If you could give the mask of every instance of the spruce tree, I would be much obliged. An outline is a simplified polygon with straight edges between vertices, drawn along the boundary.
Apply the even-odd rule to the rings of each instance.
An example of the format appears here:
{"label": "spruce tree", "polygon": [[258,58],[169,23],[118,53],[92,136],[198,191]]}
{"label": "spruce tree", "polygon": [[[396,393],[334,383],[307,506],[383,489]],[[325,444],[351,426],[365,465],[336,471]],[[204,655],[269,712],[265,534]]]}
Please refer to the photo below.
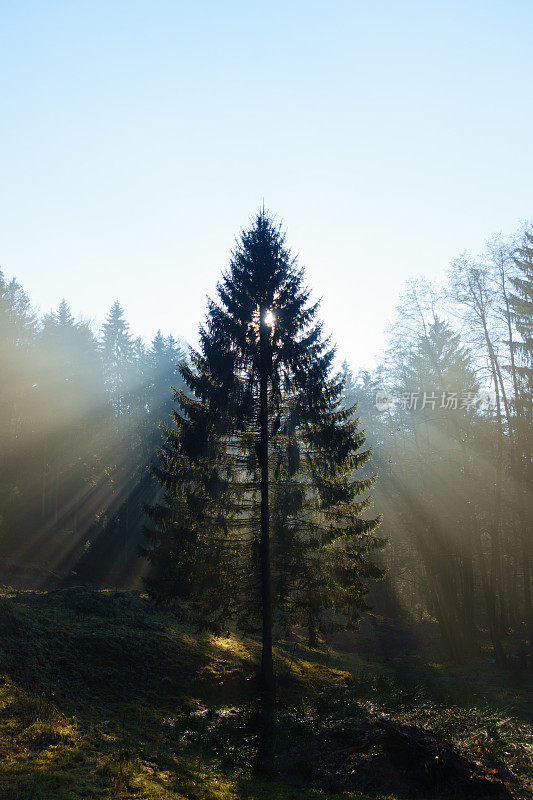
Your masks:
{"label": "spruce tree", "polygon": [[159,329],[154,337],[147,355],[147,403],[152,422],[154,426],[153,431],[152,444],[160,438],[157,424],[162,420],[167,420],[171,411],[171,402],[172,398],[169,389],[173,386],[181,387],[183,383],[178,367],[185,360],[186,352],[172,336],[165,338]]}
{"label": "spruce tree", "polygon": [[[180,601],[202,624],[220,625],[231,617],[250,630],[259,616],[262,639],[261,685],[266,694],[273,692],[273,575],[277,599],[282,596],[304,609],[312,625],[325,607],[353,612],[372,570],[366,555],[380,543],[372,533],[380,520],[359,518],[370,502],[356,497],[367,491],[373,479],[354,480],[354,472],[370,455],[360,451],[363,440],[351,410],[342,409],[343,381],[331,370],[335,350],[324,337],[301,270],[286,246],[283,231],[263,209],[238,240],[229,267],[217,287],[217,301],[209,301],[206,323],[200,330],[200,348],[180,370],[191,394],[177,393],[179,408],[173,412],[173,426],[168,428],[155,474],[165,490],[164,502],[147,508],[152,524],[146,528],[147,544],[143,551],[154,567],[146,585],[154,599]],[[283,533],[291,532],[282,548]]]}
{"label": "spruce tree", "polygon": [[533,233],[525,231],[523,244],[517,250],[514,259],[518,274],[511,279],[515,291],[510,297],[513,321],[521,337],[521,341],[513,342],[514,354],[518,364],[516,368],[520,383],[519,390],[520,397],[516,398],[519,413],[525,416],[526,423],[530,422],[533,408],[533,263]]}
{"label": "spruce tree", "polygon": [[512,343],[518,379],[516,405],[519,418],[518,431],[518,459],[516,481],[519,494],[519,523],[524,596],[524,610],[530,650],[533,664],[533,599],[531,585],[531,565],[532,553],[529,521],[533,512],[530,489],[532,476],[531,441],[532,443],[531,428],[533,418],[533,233],[525,230],[522,243],[515,253],[515,264],[517,268],[517,274],[512,280],[515,291],[509,298],[512,312],[512,320],[522,340]]}
{"label": "spruce tree", "polygon": [[[65,300],[61,300],[57,311],[44,316],[40,336],[42,367],[37,379],[39,384],[50,392],[50,402],[58,406],[48,410],[57,417],[65,419],[65,415],[88,418],[101,411],[104,400],[102,366],[96,340],[88,324],[82,321],[75,321]],[[61,403],[65,408],[60,411]]]}
{"label": "spruce tree", "polygon": [[115,414],[119,417],[127,412],[129,404],[129,395],[134,376],[134,345],[129,330],[129,326],[124,317],[124,312],[118,301],[115,301],[102,328],[101,341],[101,349],[104,366],[106,388]]}

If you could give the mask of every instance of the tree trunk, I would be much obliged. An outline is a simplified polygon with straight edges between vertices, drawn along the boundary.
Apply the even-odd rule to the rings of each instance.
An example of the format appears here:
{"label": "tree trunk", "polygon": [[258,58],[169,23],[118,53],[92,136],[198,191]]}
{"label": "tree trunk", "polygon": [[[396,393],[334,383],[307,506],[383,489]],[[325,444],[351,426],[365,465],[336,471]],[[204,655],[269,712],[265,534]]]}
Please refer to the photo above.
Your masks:
{"label": "tree trunk", "polygon": [[318,634],[317,630],[316,621],[312,615],[309,620],[308,631],[308,648],[314,649],[318,648]]}
{"label": "tree trunk", "polygon": [[530,667],[533,668],[533,607],[531,587],[531,568],[530,545],[527,526],[526,522],[521,519],[519,520],[520,528],[521,552],[523,564],[523,583],[524,613],[526,625],[526,634],[528,639],[530,654]]}
{"label": "tree trunk", "polygon": [[47,480],[47,470],[48,466],[46,460],[43,466],[42,477],[42,487],[41,510],[41,522],[44,522],[46,514],[46,502]]}
{"label": "tree trunk", "polygon": [[506,666],[506,660],[501,641],[499,629],[497,624],[496,599],[493,582],[489,580],[479,531],[477,531],[477,542],[480,574],[486,609],[489,633],[497,666],[501,668]]}
{"label": "tree trunk", "polygon": [[491,532],[491,600],[494,605],[494,623],[498,629],[498,640],[504,631],[505,605],[503,591],[502,556],[501,551],[501,521],[503,450],[503,426],[501,410],[500,392],[496,359],[485,322],[484,323],[484,332],[489,354],[490,364],[496,397],[496,405],[498,432],[495,477],[494,516]]}
{"label": "tree trunk", "polygon": [[271,586],[270,544],[269,535],[269,462],[268,419],[269,338],[269,330],[264,318],[266,309],[261,306],[260,311],[260,403],[259,418],[260,440],[260,469],[261,473],[260,484],[261,503],[260,508],[260,561],[261,583],[262,619],[262,649],[261,672],[261,687],[265,695],[272,695],[274,691],[274,679],[272,645],[272,609]]}

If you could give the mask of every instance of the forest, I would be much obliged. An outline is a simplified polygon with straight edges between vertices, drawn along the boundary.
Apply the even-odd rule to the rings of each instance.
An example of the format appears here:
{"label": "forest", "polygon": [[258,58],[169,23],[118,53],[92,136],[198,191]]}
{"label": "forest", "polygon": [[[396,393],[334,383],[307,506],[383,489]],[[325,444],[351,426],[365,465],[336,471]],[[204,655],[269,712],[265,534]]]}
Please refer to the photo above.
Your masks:
{"label": "forest", "polygon": [[479,255],[458,254],[440,285],[421,277],[404,285],[386,347],[372,372],[338,359],[334,331],[325,331],[304,271],[290,251],[284,228],[262,208],[240,233],[199,329],[197,346],[159,330],[150,343],[134,335],[118,298],[102,324],[74,318],[64,298],[53,312],[41,314],[7,266],[0,273],[0,625],[2,798],[141,797],[145,798],[530,797],[532,792],[531,671],[533,667],[533,609],[531,568],[533,373],[533,226],[526,221],[509,237],[497,233]]}

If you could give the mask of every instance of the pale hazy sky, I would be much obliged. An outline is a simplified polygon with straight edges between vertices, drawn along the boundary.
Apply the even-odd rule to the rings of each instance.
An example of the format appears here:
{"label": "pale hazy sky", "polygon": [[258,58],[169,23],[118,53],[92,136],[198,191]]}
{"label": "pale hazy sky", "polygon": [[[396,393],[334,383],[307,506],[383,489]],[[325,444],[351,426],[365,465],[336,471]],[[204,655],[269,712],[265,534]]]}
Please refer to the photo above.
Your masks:
{"label": "pale hazy sky", "polygon": [[182,2],[167,0],[0,0],[0,263],[8,276],[16,275],[43,312],[65,297],[73,312],[101,321],[116,297],[122,302],[133,331],[149,339],[158,327],[195,342],[197,327],[237,233],[263,201],[285,223],[291,246],[306,267],[310,287],[323,299],[322,318],[355,369],[369,363],[384,341],[384,331],[406,277],[421,274],[438,278],[454,256],[465,249],[477,252],[496,230],[510,233],[532,212],[532,1],[317,2],[305,1]]}

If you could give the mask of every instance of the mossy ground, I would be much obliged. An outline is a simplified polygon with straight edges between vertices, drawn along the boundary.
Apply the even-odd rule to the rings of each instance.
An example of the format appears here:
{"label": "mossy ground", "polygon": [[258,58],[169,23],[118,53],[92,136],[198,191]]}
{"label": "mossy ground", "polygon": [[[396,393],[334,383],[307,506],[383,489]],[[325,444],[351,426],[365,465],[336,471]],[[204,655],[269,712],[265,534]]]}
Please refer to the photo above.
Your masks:
{"label": "mossy ground", "polygon": [[[4,800],[71,800],[111,798],[157,800],[290,800],[294,798],[333,800],[333,796],[314,782],[312,757],[261,781],[255,769],[261,757],[256,682],[259,647],[253,640],[196,633],[137,594],[70,589],[46,594],[31,592],[6,593],[0,600],[0,797]],[[501,672],[483,661],[466,669],[429,661],[420,655],[391,655],[386,661],[328,650],[311,650],[287,641],[276,649],[276,668],[279,684],[273,721],[272,758],[311,738],[319,729],[380,712],[403,721],[427,725],[511,785],[517,797],[531,797],[532,749],[531,681],[527,672]]]}

